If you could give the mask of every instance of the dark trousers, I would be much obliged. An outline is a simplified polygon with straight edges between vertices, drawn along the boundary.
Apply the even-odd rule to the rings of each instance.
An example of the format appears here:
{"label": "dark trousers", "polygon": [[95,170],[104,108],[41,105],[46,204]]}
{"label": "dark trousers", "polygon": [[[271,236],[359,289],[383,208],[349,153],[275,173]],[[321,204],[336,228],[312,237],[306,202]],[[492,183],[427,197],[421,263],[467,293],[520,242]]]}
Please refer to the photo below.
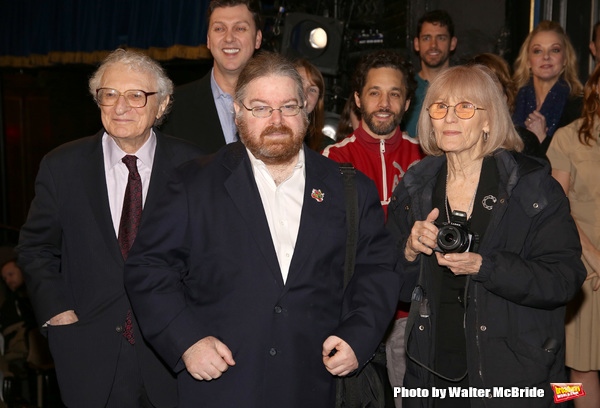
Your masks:
{"label": "dark trousers", "polygon": [[123,408],[127,407],[146,408],[154,408],[148,397],[143,383],[140,369],[135,349],[135,345],[131,345],[124,337],[121,343],[121,348],[114,381],[106,407],[109,408]]}

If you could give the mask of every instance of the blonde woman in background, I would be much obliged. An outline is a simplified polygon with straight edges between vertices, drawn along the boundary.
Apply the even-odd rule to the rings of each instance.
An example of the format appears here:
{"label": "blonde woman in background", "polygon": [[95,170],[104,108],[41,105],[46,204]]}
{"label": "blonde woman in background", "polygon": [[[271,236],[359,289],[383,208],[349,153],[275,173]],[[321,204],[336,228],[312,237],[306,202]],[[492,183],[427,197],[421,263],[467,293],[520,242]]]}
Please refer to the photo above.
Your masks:
{"label": "blonde woman in background", "polygon": [[583,87],[577,76],[577,59],[574,49],[563,29],[558,23],[551,21],[542,21],[527,37],[521,47],[518,58],[515,62],[513,79],[519,90],[517,96],[513,116],[513,121],[516,126],[523,126],[537,136],[544,152],[548,149],[552,136],[557,129],[568,124],[579,117],[581,110]]}

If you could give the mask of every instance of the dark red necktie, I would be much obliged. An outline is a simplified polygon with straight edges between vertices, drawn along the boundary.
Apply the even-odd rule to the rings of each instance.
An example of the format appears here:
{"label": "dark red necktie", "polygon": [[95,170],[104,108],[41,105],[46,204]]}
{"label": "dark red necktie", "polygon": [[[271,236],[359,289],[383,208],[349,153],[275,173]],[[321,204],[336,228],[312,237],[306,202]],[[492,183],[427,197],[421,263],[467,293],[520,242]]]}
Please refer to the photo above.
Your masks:
{"label": "dark red necktie", "polygon": [[[137,157],[132,155],[126,155],[122,160],[128,168],[129,172],[128,180],[125,192],[124,200],[119,229],[118,240],[123,258],[127,260],[128,253],[136,237],[141,219],[142,209],[142,183],[137,167]],[[130,309],[127,313],[123,335],[131,344],[135,343],[133,332],[132,317],[132,313]]]}
{"label": "dark red necktie", "polygon": [[127,260],[128,253],[136,237],[141,218],[142,210],[142,187],[141,178],[138,172],[136,161],[138,157],[131,155],[125,155],[122,160],[128,168],[129,172],[128,180],[125,193],[122,211],[119,229],[118,240],[124,260]]}

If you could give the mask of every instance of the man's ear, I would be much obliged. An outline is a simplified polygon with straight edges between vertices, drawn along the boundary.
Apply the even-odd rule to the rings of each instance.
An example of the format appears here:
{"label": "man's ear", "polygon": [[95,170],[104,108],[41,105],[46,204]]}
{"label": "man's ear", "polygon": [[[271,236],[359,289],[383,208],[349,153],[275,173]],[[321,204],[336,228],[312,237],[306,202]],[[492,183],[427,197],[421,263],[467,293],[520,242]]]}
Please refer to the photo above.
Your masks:
{"label": "man's ear", "polygon": [[407,99],[405,103],[405,110],[403,111],[407,112],[410,106],[410,104],[411,100],[409,99]]}
{"label": "man's ear", "polygon": [[413,41],[414,50],[417,52],[421,51],[420,50],[419,42],[419,38],[417,37],[415,37]]}
{"label": "man's ear", "polygon": [[452,37],[450,48],[450,50],[451,52],[455,50],[457,45],[457,37]]}
{"label": "man's ear", "polygon": [[255,43],[255,49],[259,49],[261,47],[262,39],[262,32],[261,30],[257,30],[256,38]]}
{"label": "man's ear", "polygon": [[360,95],[355,91],[354,93],[355,103],[358,108],[361,108],[360,97]]}
{"label": "man's ear", "polygon": [[238,123],[237,119],[240,109],[240,107],[236,101],[234,101],[234,113],[235,111],[234,119],[237,126]]}
{"label": "man's ear", "polygon": [[164,113],[168,105],[170,100],[170,96],[167,95],[166,97],[161,103],[158,108],[158,111],[156,115],[156,119],[159,119]]}

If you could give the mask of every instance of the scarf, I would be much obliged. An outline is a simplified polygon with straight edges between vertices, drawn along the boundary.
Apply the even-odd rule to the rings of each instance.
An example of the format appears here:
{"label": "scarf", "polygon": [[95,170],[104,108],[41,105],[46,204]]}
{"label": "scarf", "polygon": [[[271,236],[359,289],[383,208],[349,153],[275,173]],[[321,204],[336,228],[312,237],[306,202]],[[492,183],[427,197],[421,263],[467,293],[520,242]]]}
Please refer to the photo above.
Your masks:
{"label": "scarf", "polygon": [[[566,81],[560,77],[549,92],[545,99],[539,112],[545,117],[547,128],[547,137],[551,137],[556,130],[562,116],[563,111],[570,94],[570,89]],[[515,109],[513,115],[513,121],[515,125],[525,127],[525,121],[530,113],[537,109],[535,90],[531,79],[528,84],[522,87],[517,94]]]}

